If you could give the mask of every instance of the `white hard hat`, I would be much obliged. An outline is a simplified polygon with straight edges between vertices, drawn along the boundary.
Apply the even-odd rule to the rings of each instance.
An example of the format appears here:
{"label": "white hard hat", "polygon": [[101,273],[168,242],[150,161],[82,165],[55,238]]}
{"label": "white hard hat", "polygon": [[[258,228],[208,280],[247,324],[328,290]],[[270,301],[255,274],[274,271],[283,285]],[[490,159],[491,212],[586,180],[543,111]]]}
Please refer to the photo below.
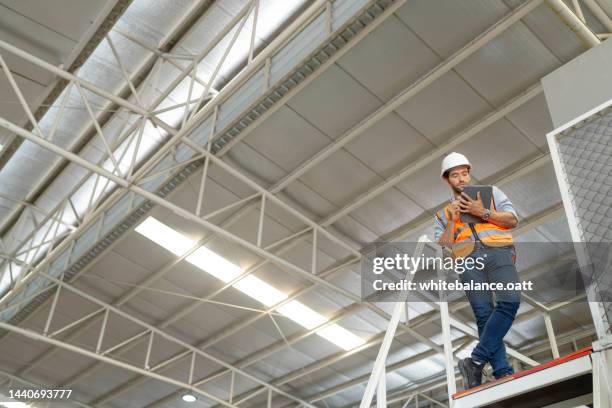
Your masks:
{"label": "white hard hat", "polygon": [[467,157],[460,153],[452,152],[445,157],[442,162],[441,169],[441,177],[443,177],[446,172],[451,169],[458,166],[462,166],[464,165],[469,167],[467,168],[471,168],[471,165],[468,160]]}

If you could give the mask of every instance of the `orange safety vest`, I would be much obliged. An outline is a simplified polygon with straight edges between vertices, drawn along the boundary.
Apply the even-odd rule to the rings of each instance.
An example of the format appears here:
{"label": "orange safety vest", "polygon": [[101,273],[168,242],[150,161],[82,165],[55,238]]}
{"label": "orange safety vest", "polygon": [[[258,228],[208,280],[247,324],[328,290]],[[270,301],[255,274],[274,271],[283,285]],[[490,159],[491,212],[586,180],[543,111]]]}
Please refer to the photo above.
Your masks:
{"label": "orange safety vest", "polygon": [[[473,226],[480,240],[484,245],[497,247],[502,246],[508,246],[513,245],[513,238],[508,228],[501,227],[491,223],[475,223]],[[469,224],[457,221],[454,226],[454,244],[452,248],[453,255],[458,258],[466,257],[474,251],[476,240],[474,234]],[[443,210],[436,213],[436,216],[446,228],[451,217],[449,211],[450,203]],[[495,209],[494,203],[492,208]]]}

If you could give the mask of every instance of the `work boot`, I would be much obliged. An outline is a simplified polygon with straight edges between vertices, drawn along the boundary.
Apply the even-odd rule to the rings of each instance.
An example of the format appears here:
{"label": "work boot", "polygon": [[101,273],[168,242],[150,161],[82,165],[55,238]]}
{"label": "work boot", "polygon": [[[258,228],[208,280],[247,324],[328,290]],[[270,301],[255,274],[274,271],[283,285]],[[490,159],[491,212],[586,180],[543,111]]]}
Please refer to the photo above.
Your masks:
{"label": "work boot", "polygon": [[463,378],[466,390],[481,385],[482,381],[482,376],[483,372],[484,364],[478,364],[474,362],[471,358],[466,358],[458,361],[458,366],[459,370]]}

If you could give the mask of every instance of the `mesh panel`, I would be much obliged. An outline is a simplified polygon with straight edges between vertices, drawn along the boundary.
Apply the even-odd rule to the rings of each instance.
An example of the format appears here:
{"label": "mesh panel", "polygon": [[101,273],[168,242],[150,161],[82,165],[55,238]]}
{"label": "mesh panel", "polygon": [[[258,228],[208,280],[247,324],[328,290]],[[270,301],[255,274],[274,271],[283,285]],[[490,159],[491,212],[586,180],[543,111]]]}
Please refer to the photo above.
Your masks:
{"label": "mesh panel", "polygon": [[[608,109],[592,116],[581,124],[569,129],[558,137],[558,149],[564,177],[581,236],[581,241],[590,243],[597,242],[612,242],[612,109]],[[595,265],[593,283],[608,322],[608,332],[611,332],[612,312],[612,298],[608,295],[612,288],[612,268],[608,253],[599,253],[608,249],[609,245],[587,245],[590,261]]]}

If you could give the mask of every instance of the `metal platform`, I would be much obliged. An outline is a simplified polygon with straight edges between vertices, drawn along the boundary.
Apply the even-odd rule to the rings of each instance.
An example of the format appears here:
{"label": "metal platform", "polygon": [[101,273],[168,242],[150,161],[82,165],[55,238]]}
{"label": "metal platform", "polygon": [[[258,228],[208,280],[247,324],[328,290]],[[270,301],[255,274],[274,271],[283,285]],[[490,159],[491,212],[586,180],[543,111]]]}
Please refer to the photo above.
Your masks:
{"label": "metal platform", "polygon": [[[507,345],[506,350],[509,356],[523,362],[531,368],[462,392],[456,392],[455,361],[457,357],[453,348],[450,331],[451,325],[465,333],[477,337],[477,332],[467,325],[451,317],[446,300],[444,291],[440,291],[440,302],[431,302],[439,307],[442,330],[442,348],[437,350],[445,355],[446,383],[450,408],[473,408],[478,407],[501,408],[612,408],[612,336],[602,336],[591,346],[542,364],[524,355]],[[376,394],[376,408],[387,408],[386,369],[385,362],[405,307],[407,293],[402,292],[394,307],[389,324],[370,375],[361,403],[359,408],[371,408],[374,396]],[[432,247],[440,257],[442,249],[425,235],[420,237],[415,254],[421,254],[424,246]],[[549,338],[554,355],[559,355],[553,331],[549,330]],[[415,275],[407,273],[406,279],[410,281]],[[593,317],[606,321],[603,316],[593,314]],[[410,398],[403,405],[408,406]],[[406,394],[410,397],[419,394]]]}
{"label": "metal platform", "polygon": [[592,348],[588,347],[541,365],[465,391],[459,392],[453,395],[453,408],[493,407],[498,408],[513,407],[528,408],[553,407],[557,408],[589,406],[592,402],[593,384],[593,375]]}

